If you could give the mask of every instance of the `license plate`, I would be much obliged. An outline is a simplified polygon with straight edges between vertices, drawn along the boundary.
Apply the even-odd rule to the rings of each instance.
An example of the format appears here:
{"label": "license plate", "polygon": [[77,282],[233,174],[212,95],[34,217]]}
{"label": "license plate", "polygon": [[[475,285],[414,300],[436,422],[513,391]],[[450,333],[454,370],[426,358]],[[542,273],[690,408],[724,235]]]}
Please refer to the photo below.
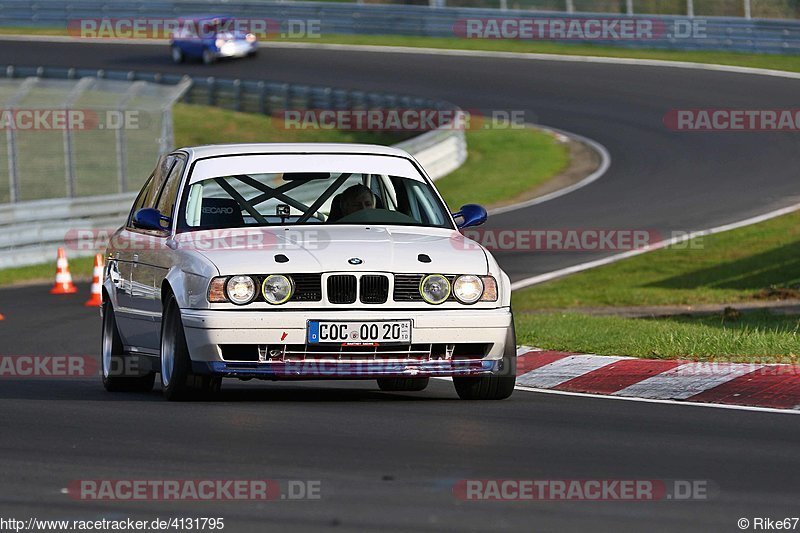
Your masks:
{"label": "license plate", "polygon": [[353,321],[308,321],[307,336],[307,344],[411,344],[411,320],[395,320],[393,321],[371,321],[367,322]]}

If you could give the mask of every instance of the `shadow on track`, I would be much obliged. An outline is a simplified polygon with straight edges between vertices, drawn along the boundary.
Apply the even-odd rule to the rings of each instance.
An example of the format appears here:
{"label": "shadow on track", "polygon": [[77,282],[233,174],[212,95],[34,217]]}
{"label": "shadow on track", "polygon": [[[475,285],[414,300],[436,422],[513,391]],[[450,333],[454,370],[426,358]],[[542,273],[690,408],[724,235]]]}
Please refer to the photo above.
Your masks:
{"label": "shadow on track", "polygon": [[[270,382],[258,383],[242,383],[226,380],[220,393],[212,399],[199,398],[188,402],[193,404],[260,403],[290,402],[297,403],[415,402],[441,400],[460,402],[448,382],[436,386],[431,386],[429,391],[418,393],[400,393],[380,392],[374,382],[365,381],[343,382],[331,387],[331,383],[312,382],[284,383],[278,384]],[[0,399],[60,401],[98,401],[113,402],[128,401],[167,402],[162,397],[158,384],[154,390],[146,393],[126,392],[110,393],[104,390],[98,378],[73,379],[4,379],[0,388]]]}

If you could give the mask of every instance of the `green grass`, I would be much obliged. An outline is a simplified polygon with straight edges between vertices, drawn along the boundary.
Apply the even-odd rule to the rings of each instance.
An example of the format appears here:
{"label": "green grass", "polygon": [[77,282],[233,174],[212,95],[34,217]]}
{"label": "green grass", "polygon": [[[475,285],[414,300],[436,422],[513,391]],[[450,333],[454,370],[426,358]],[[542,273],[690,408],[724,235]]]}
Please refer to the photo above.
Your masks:
{"label": "green grass", "polygon": [[408,36],[364,35],[326,35],[316,39],[306,39],[306,42],[333,44],[347,44],[418,47],[511,52],[579,55],[652,59],[731,65],[800,72],[800,55],[775,55],[706,51],[693,51],[634,49],[600,45],[518,40],[442,38]]}
{"label": "green grass", "polygon": [[750,301],[772,287],[791,288],[800,284],[800,213],[794,213],[754,225],[710,236],[670,248],[659,250],[515,292],[513,296],[513,305],[517,311],[541,309],[610,306],[677,305]]}
{"label": "green grass", "polygon": [[[56,257],[54,256],[52,262],[41,264],[19,267],[0,269],[0,286],[5,286],[22,283],[47,282],[52,282],[55,280],[56,268]],[[94,257],[69,258],[70,272],[74,278],[81,279],[91,279],[94,263]]]}
{"label": "green grass", "polygon": [[219,108],[180,103],[173,107],[175,141],[177,146],[188,146],[217,143],[278,142],[333,142],[393,144],[403,139],[394,133],[312,129],[283,129],[270,116],[232,111]]}
{"label": "green grass", "polygon": [[606,355],[621,355],[665,359],[685,358],[695,360],[796,363],[800,348],[800,317],[775,315],[763,311],[743,314],[737,321],[724,320],[721,315],[697,317],[680,316],[661,319],[640,319],[605,316],[600,317],[573,313],[551,313],[536,315],[520,315],[516,316],[518,343],[549,349]]}
{"label": "green grass", "polygon": [[799,316],[771,314],[767,311],[744,313],[738,321],[724,321],[721,316],[677,316],[659,319],[638,319],[609,316],[593,316],[573,312],[563,313],[523,314],[526,310],[562,308],[657,305],[689,305],[751,301],[758,298],[776,298],[776,294],[797,297],[800,280],[800,212],[758,224],[703,238],[687,245],[660,250],[515,292],[512,301],[516,313],[518,342],[543,348],[608,355],[752,361],[795,362],[800,350],[798,331]]}
{"label": "green grass", "polygon": [[[602,57],[621,57],[721,64],[800,72],[800,55],[784,55],[707,51],[694,51],[635,49],[611,46],[555,42],[493,39],[464,39],[456,37],[431,37],[376,35],[357,35],[331,34],[317,38],[291,39],[292,42],[303,42],[329,44],[344,44],[418,47],[509,52],[599,56]],[[66,28],[52,28],[2,27],[0,34],[45,35],[66,35]]]}
{"label": "green grass", "polygon": [[489,207],[513,199],[543,183],[566,168],[569,163],[568,146],[557,141],[553,135],[538,130],[524,129],[467,131],[468,158],[464,165],[445,177],[437,180],[436,185],[450,208],[454,210],[467,203],[480,203]]}

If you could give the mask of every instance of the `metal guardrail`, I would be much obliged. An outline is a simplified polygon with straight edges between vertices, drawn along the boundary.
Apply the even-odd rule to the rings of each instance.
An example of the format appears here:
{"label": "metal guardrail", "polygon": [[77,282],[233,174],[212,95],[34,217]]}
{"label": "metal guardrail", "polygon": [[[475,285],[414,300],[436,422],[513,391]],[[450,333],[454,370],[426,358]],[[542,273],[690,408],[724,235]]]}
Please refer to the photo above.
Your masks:
{"label": "metal guardrail", "polygon": [[[299,85],[276,82],[184,76],[132,71],[109,71],[88,69],[0,66],[0,77],[21,78],[36,76],[44,78],[73,79],[94,77],[117,80],[138,81],[175,85],[190,85],[181,98],[184,102],[208,105],[240,111],[272,115],[286,110],[307,109],[431,109],[460,112],[457,107],[447,102],[392,94]],[[0,205],[0,268],[40,263],[52,259],[57,246],[68,246],[73,256],[91,255],[97,252],[81,243],[68,242],[77,230],[108,229],[118,227],[132,205],[133,195],[129,193],[120,195],[42,200]],[[436,179],[459,167],[468,157],[464,129],[448,127],[446,123],[441,129],[430,131],[397,144],[417,158],[432,178]]]}
{"label": "metal guardrail", "polygon": [[[625,17],[629,15],[602,13],[594,14],[545,11],[487,9],[483,8],[433,7],[413,5],[375,5],[334,2],[287,2],[234,0],[221,5],[209,1],[175,0],[167,3],[156,0],[132,0],[124,3],[105,0],[74,0],[68,3],[61,0],[4,0],[0,12],[0,25],[66,27],[69,20],[107,18],[173,18],[189,14],[223,10],[236,17],[270,19],[280,23],[283,32],[292,21],[319,21],[320,34],[403,35],[442,37],[456,37],[455,24],[466,19],[502,18],[595,19]],[[627,39],[603,40],[604,45],[692,50],[719,50],[767,53],[800,53],[800,21],[790,20],[750,19],[734,17],[706,17],[695,19],[679,16],[642,15],[632,17],[658,20],[669,26],[677,21],[700,20],[703,24],[703,34],[681,39],[669,31],[644,40]],[[591,41],[571,40],[570,42],[597,42]]]}

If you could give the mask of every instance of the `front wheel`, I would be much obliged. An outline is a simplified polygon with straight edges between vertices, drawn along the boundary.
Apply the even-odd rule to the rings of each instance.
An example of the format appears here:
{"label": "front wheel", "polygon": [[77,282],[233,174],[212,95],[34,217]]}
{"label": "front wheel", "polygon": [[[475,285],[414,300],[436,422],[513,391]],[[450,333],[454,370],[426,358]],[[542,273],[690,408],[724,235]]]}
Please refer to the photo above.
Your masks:
{"label": "front wheel", "polygon": [[512,314],[511,323],[507,333],[502,364],[498,375],[494,375],[482,377],[454,377],[453,382],[457,393],[460,398],[466,400],[501,400],[510,397],[515,387],[517,358],[516,351],[516,337]]}
{"label": "front wheel", "polygon": [[161,382],[163,395],[169,401],[179,401],[190,399],[194,393],[209,396],[218,393],[221,387],[221,377],[196,375],[191,372],[191,361],[178,306],[174,297],[170,297],[165,306],[162,319],[161,342]]}
{"label": "front wheel", "polygon": [[510,397],[514,389],[516,376],[488,376],[486,377],[467,377],[453,378],[454,386],[459,397],[464,400],[501,400]]}
{"label": "front wheel", "polygon": [[132,391],[146,392],[152,390],[156,375],[151,371],[143,375],[139,374],[138,369],[131,368],[133,360],[125,355],[122,342],[116,324],[113,306],[109,301],[104,301],[102,309],[103,313],[101,351],[101,371],[103,387],[109,392]]}
{"label": "front wheel", "polygon": [[403,391],[408,392],[416,392],[424,390],[429,385],[429,378],[380,378],[376,380],[381,391],[392,392],[399,392]]}
{"label": "front wheel", "polygon": [[217,59],[215,54],[210,49],[206,48],[205,48],[202,53],[202,60],[204,64],[209,65],[215,63],[216,59]]}

